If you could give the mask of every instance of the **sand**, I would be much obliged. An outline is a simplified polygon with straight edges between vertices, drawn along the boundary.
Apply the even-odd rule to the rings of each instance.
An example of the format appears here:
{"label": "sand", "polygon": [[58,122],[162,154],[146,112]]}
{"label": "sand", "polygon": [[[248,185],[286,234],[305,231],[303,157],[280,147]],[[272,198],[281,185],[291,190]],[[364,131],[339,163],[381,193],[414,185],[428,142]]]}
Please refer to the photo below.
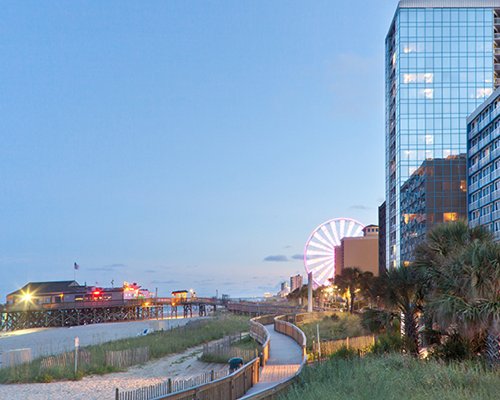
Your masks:
{"label": "sand", "polygon": [[[28,384],[0,385],[0,399],[55,400],[72,399],[93,400],[114,400],[116,387],[121,390],[131,390],[165,381],[169,378],[181,377],[187,379],[211,370],[217,371],[227,368],[225,365],[204,363],[197,360],[202,350],[202,346],[198,346],[180,354],[173,355],[136,367],[130,368],[127,372],[115,373],[102,376],[90,376],[78,381],[58,382],[43,384]],[[60,353],[73,349],[75,336],[80,337],[80,345],[84,346],[134,336],[146,329],[155,325],[154,321],[136,321],[130,322],[99,324],[67,328],[34,329],[0,334],[0,352],[12,349],[31,347],[35,356]],[[191,319],[172,319],[167,322],[169,328],[186,324]]]}
{"label": "sand", "polygon": [[[135,336],[147,329],[154,329],[157,320],[147,320],[143,321],[122,322],[97,324],[62,328],[45,328],[31,329],[0,333],[0,355],[5,351],[23,348],[31,348],[33,358],[45,355],[51,355],[73,350],[75,337],[79,337],[81,347]],[[170,329],[174,327],[181,326],[196,318],[189,319],[179,318],[167,318],[163,320],[165,325],[165,329]]]}
{"label": "sand", "polygon": [[102,376],[91,376],[75,382],[58,382],[43,384],[26,384],[0,385],[0,399],[57,400],[71,399],[80,400],[114,400],[116,387],[121,390],[132,390],[144,386],[156,384],[164,381],[169,378],[181,377],[187,379],[211,370],[219,371],[228,367],[221,364],[202,363],[198,358],[202,351],[202,346],[189,349],[183,353],[170,356],[136,367],[131,368],[126,372],[109,374]]}

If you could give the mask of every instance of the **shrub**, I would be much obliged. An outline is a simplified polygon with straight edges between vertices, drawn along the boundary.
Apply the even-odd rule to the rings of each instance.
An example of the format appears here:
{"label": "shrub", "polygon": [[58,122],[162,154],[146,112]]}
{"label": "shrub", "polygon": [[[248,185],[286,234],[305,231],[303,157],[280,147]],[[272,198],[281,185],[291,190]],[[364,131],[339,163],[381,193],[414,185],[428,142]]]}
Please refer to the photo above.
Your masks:
{"label": "shrub", "polygon": [[445,360],[446,361],[471,359],[473,356],[473,352],[470,343],[458,333],[455,332],[448,336],[448,337],[443,343],[438,345],[431,351],[430,355],[432,358]]}
{"label": "shrub", "polygon": [[345,346],[342,346],[342,347],[333,353],[332,353],[330,357],[333,358],[347,359],[351,359],[359,356],[358,351],[353,349],[350,349]]}
{"label": "shrub", "polygon": [[377,339],[375,343],[371,348],[371,352],[378,354],[401,352],[403,347],[403,340],[399,334],[383,334],[385,335],[380,335]]}

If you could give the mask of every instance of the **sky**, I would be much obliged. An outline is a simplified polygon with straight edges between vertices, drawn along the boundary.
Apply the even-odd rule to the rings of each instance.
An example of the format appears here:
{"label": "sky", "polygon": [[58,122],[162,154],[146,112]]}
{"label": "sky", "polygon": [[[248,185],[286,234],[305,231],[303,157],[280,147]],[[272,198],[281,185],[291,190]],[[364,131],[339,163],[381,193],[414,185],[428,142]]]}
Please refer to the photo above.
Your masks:
{"label": "sky", "polygon": [[304,270],[301,255],[310,232],[319,224],[336,217],[352,217],[365,224],[378,223],[377,208],[384,200],[384,40],[398,1],[394,0],[236,1],[3,1],[0,34],[0,299],[30,281],[77,279],[80,284],[108,286],[131,280],[166,297],[172,290],[194,288],[199,295],[229,294],[234,297],[258,296],[267,291],[277,292],[280,282]]}

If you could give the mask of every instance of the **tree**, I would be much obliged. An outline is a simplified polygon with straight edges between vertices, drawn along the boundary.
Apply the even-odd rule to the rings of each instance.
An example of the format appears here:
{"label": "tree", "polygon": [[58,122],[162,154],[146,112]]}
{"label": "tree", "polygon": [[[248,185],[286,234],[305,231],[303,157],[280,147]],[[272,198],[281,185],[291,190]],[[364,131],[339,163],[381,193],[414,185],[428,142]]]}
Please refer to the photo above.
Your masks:
{"label": "tree", "polygon": [[344,268],[340,275],[335,275],[334,282],[341,291],[348,294],[348,309],[351,314],[354,310],[354,303],[358,292],[364,291],[369,284],[367,283],[373,278],[373,274],[370,272],[363,272],[357,268]]}
{"label": "tree", "polygon": [[487,344],[497,349],[490,348],[488,353],[498,359],[498,340],[500,333],[500,246],[494,242],[491,234],[483,227],[469,228],[463,221],[439,225],[429,232],[426,241],[417,248],[415,265],[419,270],[423,280],[427,302],[427,308],[442,329],[455,330],[472,343],[476,343],[479,350],[484,349]]}
{"label": "tree", "polygon": [[421,312],[423,303],[423,292],[421,282],[421,278],[418,270],[410,267],[402,267],[387,271],[387,273],[378,278],[378,284],[379,294],[385,304],[388,308],[397,310],[402,317],[402,323],[404,326],[404,345],[408,353],[418,356],[419,352],[419,347],[417,323],[418,314]]}

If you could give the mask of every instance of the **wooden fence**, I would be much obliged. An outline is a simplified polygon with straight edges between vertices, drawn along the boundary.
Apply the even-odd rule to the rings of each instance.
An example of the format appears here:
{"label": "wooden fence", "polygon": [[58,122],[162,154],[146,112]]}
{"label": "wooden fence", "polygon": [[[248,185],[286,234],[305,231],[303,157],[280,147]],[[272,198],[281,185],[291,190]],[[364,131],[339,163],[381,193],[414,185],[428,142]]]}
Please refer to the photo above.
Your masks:
{"label": "wooden fence", "polygon": [[218,380],[228,375],[228,368],[220,371],[212,371],[186,379],[176,378],[166,380],[158,384],[139,388],[134,390],[121,392],[117,388],[115,394],[115,400],[143,400],[154,399],[174,393],[183,391]]}
{"label": "wooden fence", "polygon": [[243,396],[253,385],[259,381],[261,361],[265,363],[269,356],[270,335],[264,324],[270,324],[274,321],[274,316],[264,316],[253,318],[250,322],[250,336],[256,340],[262,347],[261,356],[254,358],[238,370],[229,375],[226,369],[225,374],[212,372],[193,379],[176,381],[171,379],[157,385],[141,388],[133,391],[121,392],[116,388],[115,400],[146,400],[150,399],[161,400],[165,399],[174,400],[235,400]]}
{"label": "wooden fence", "polygon": [[116,351],[105,351],[105,364],[108,365],[119,368],[125,368],[130,366],[147,362],[150,358],[149,347],[142,347],[136,348]]}
{"label": "wooden fence", "polygon": [[274,320],[274,316],[270,315],[266,316],[263,316],[250,319],[250,336],[259,343],[262,347],[260,360],[262,366],[265,366],[269,358],[270,342],[270,336],[268,331],[264,325],[272,324]]}
{"label": "wooden fence", "polygon": [[254,394],[252,395],[245,396],[240,400],[273,400],[277,399],[290,388],[291,385],[295,382],[307,361],[306,349],[307,341],[305,334],[297,326],[290,322],[287,322],[294,320],[295,316],[293,315],[283,315],[274,318],[274,329],[279,332],[288,336],[295,340],[300,347],[301,345],[303,356],[302,361],[299,368],[295,374],[287,380],[276,385],[270,388]]}
{"label": "wooden fence", "polygon": [[[40,369],[43,370],[55,368],[59,368],[63,369],[68,368],[72,370],[74,369],[75,359],[75,352],[67,352],[56,355],[46,357],[42,359],[40,365]],[[78,366],[85,366],[91,363],[91,353],[85,350],[80,350],[78,353]]]}
{"label": "wooden fence", "polygon": [[327,357],[331,355],[340,349],[344,347],[348,349],[356,350],[359,352],[364,352],[368,350],[371,346],[375,344],[375,336],[371,336],[349,337],[344,339],[334,340],[321,341],[319,347],[317,342],[313,342],[313,354],[318,355],[321,350],[321,358]]}

